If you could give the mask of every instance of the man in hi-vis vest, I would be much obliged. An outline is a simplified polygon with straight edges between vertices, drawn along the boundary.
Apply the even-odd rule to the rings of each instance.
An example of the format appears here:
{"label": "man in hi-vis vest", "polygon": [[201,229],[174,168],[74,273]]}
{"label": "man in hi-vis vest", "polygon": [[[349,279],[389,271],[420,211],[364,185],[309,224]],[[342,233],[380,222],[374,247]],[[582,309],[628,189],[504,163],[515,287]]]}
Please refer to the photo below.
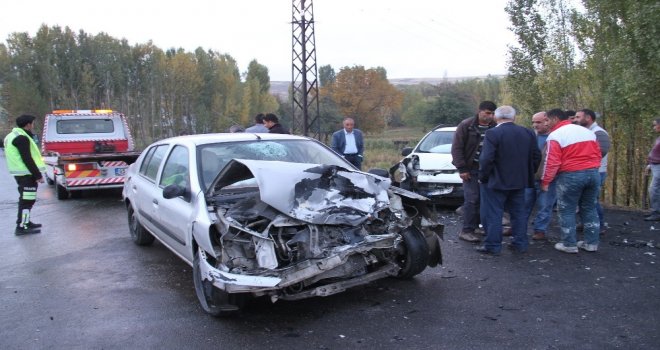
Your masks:
{"label": "man in hi-vis vest", "polygon": [[4,139],[5,155],[8,169],[11,175],[15,177],[18,185],[19,197],[17,221],[17,226],[15,230],[15,236],[34,233],[40,233],[41,224],[34,223],[30,219],[30,212],[36,200],[38,183],[44,183],[42,174],[45,170],[45,166],[38,147],[34,140],[33,130],[35,117],[30,115],[22,115],[16,119],[17,127],[12,130]]}

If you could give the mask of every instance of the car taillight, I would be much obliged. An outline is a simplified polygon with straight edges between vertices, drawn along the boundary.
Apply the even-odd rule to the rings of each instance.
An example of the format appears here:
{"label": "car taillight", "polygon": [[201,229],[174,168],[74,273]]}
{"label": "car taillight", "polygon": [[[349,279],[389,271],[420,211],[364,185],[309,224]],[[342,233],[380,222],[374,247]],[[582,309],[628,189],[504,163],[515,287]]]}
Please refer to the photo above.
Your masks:
{"label": "car taillight", "polygon": [[94,163],[70,163],[66,165],[66,170],[69,171],[75,171],[92,170],[95,168]]}

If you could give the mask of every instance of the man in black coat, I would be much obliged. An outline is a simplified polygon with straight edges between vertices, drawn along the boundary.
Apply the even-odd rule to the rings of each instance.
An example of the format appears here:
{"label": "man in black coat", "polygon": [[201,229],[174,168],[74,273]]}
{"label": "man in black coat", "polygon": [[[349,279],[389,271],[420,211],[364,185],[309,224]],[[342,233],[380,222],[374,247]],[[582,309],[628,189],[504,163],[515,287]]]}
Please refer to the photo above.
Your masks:
{"label": "man in black coat", "polygon": [[290,134],[289,130],[280,124],[278,118],[275,114],[269,113],[263,117],[264,125],[268,128],[269,132],[269,133]]}
{"label": "man in black coat", "polygon": [[480,208],[481,220],[486,232],[486,238],[483,245],[477,248],[478,252],[496,255],[500,253],[502,244],[502,226],[501,221],[505,206],[510,212],[513,238],[510,248],[518,252],[524,252],[528,249],[527,226],[527,219],[524,194],[526,188],[534,188],[534,175],[540,163],[540,152],[537,146],[535,134],[531,130],[514,124],[516,110],[510,106],[502,106],[495,110],[496,127],[486,132],[482,151],[479,158]]}

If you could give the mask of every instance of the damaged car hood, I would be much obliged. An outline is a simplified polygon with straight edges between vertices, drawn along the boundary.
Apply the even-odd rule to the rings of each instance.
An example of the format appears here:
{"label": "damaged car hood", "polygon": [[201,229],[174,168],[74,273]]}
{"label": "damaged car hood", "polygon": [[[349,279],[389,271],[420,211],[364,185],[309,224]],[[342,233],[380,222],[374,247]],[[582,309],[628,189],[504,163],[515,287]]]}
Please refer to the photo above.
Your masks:
{"label": "damaged car hood", "polygon": [[418,157],[419,161],[419,166],[421,170],[443,170],[456,169],[452,162],[452,158],[451,154],[439,153],[415,153],[414,156]]}
{"label": "damaged car hood", "polygon": [[358,225],[379,211],[389,206],[388,190],[392,184],[389,179],[351,170],[335,165],[325,165],[276,161],[268,161],[233,159],[220,172],[207,191],[207,196],[221,196],[236,190],[258,187],[260,200],[281,212],[298,220],[314,224]]}

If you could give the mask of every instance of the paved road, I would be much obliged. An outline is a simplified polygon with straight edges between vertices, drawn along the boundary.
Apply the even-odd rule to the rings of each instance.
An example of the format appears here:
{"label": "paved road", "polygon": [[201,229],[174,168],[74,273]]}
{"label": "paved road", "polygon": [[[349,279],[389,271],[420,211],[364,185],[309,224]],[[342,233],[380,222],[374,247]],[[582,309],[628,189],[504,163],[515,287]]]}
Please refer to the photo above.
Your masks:
{"label": "paved road", "polygon": [[42,234],[18,237],[13,235],[16,200],[15,182],[7,173],[4,159],[0,159],[0,298],[0,349],[142,349],[146,348],[301,349],[654,349],[660,348],[660,250],[642,244],[657,238],[660,232],[640,220],[641,213],[608,210],[610,229],[598,253],[571,256],[552,250],[552,243],[533,244],[528,255],[516,255],[507,251],[498,257],[483,257],[472,251],[474,246],[456,239],[456,216],[446,211],[447,234],[443,243],[445,266],[428,270],[412,281],[384,280],[334,296],[293,302],[254,300],[245,311],[233,319],[215,319],[203,313],[194,294],[190,267],[157,243],[147,248],[135,246],[129,239],[125,212],[118,192],[89,193],[76,200],[57,201],[51,187],[40,186],[34,218],[45,225]]}

